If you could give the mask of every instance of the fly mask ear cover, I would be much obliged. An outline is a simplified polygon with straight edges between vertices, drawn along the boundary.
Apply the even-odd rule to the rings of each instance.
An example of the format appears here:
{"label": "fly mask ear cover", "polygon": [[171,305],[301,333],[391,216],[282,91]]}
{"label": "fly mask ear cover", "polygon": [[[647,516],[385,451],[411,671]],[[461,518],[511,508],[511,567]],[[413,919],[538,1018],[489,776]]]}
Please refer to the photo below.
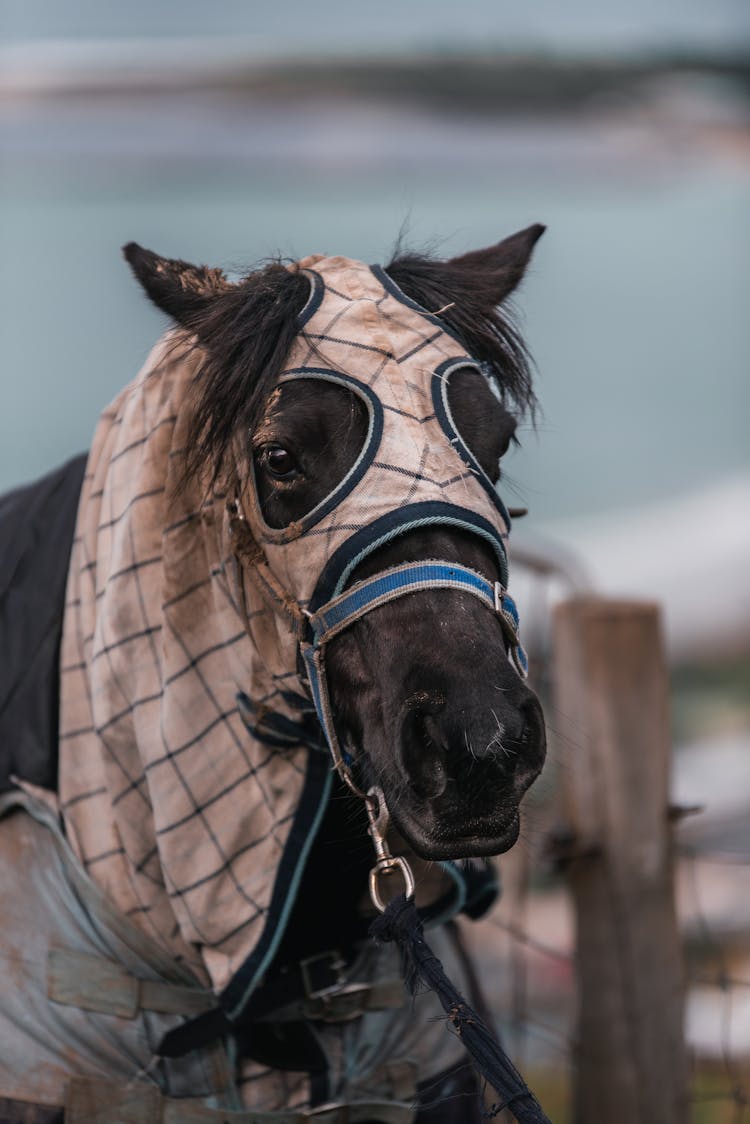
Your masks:
{"label": "fly mask ear cover", "polygon": [[[466,366],[481,369],[439,319],[404,295],[380,267],[370,267],[343,257],[325,258],[317,254],[296,265],[311,278],[311,296],[300,316],[300,330],[281,383],[316,379],[344,386],[364,402],[369,420],[365,443],[352,467],[332,492],[308,514],[281,530],[265,524],[253,478],[239,500],[240,508],[276,582],[301,609],[309,624],[300,646],[316,709],[337,768],[350,784],[349,761],[342,757],[332,718],[326,682],[324,654],[327,642],[376,606],[427,587],[461,589],[485,602],[502,624],[509,656],[520,676],[525,677],[528,663],[518,637],[518,614],[509,593],[506,545],[511,520],[494,486],[458,433],[449,408],[448,383],[452,372]],[[500,578],[494,585],[481,574],[458,564],[433,560],[401,564],[348,587],[348,581],[358,564],[376,549],[411,530],[432,525],[449,526],[478,535],[495,550]]]}

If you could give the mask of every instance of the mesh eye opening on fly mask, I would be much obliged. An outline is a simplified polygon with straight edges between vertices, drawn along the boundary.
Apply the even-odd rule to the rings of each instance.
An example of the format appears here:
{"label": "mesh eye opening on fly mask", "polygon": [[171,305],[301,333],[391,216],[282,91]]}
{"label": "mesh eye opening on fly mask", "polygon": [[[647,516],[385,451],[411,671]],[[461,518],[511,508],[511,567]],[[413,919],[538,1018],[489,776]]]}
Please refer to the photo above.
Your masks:
{"label": "mesh eye opening on fly mask", "polygon": [[432,396],[437,419],[455,449],[464,462],[474,471],[480,483],[498,510],[509,531],[511,527],[511,518],[493,482],[476,458],[460,432],[452,413],[449,398],[449,386],[450,376],[462,368],[476,370],[487,383],[492,391],[492,386],[479,363],[464,359],[453,359],[442,363],[436,370],[432,380]]}
{"label": "mesh eye opening on fly mask", "polygon": [[305,381],[320,381],[342,386],[361,400],[367,409],[368,427],[362,447],[353,463],[338,484],[306,514],[282,527],[272,527],[266,522],[259,497],[255,469],[251,460],[251,495],[258,527],[264,539],[276,542],[284,542],[304,534],[323,519],[355,488],[366,472],[377,454],[383,431],[383,408],[377,396],[369,387],[352,376],[325,368],[299,368],[287,371],[279,380],[279,386]]}

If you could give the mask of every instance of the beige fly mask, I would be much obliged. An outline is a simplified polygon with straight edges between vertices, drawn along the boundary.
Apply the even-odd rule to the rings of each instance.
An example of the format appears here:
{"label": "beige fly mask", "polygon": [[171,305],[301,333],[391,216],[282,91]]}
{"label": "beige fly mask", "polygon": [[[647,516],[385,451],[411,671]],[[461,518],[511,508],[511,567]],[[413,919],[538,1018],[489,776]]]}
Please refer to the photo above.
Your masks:
{"label": "beige fly mask", "polygon": [[[251,473],[236,492],[177,485],[190,414],[189,390],[202,354],[183,333],[172,333],[156,347],[141,373],[102,415],[91,450],[70,567],[62,655],[60,787],[66,830],[85,867],[120,910],[227,997],[227,1008],[240,1011],[274,955],[327,799],[331,777],[330,756],[300,741],[300,703],[311,695],[331,747],[339,754],[327,702],[324,655],[326,640],[377,604],[426,586],[459,588],[483,600],[503,621],[509,655],[521,675],[526,671],[513,604],[506,594],[508,515],[491,482],[462,441],[451,416],[447,388],[454,370],[477,365],[441,320],[406,297],[383,270],[344,258],[315,256],[298,263],[312,285],[282,380],[326,380],[346,387],[363,401],[369,419],[366,440],[350,471],[326,499],[293,525],[276,530],[265,523]],[[495,551],[501,581],[495,585],[464,567],[437,561],[400,567],[351,587],[348,578],[361,559],[396,536],[428,523],[460,528],[480,536]]]}

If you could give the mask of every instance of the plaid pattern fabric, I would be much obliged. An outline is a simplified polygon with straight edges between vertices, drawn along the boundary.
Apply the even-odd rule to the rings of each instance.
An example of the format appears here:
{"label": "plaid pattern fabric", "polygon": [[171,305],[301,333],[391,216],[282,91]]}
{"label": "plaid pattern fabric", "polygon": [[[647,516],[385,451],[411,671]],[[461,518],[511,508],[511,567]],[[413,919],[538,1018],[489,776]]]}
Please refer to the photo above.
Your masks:
{"label": "plaid pattern fabric", "polygon": [[171,334],[156,347],[139,376],[102,415],[92,447],[83,488],[69,574],[61,656],[60,797],[67,833],[86,869],[121,911],[218,989],[226,983],[261,934],[279,861],[300,794],[307,751],[300,747],[273,750],[250,737],[236,700],[239,691],[288,714],[278,691],[290,678],[299,690],[288,638],[280,644],[278,618],[262,605],[250,606],[248,623],[243,616],[221,493],[202,500],[199,485],[178,491],[175,478],[187,420],[187,389],[199,358],[182,337]]}
{"label": "plaid pattern fabric", "polygon": [[371,464],[354,489],[313,526],[305,530],[305,521],[284,530],[269,529],[264,522],[251,480],[242,495],[244,513],[276,576],[303,606],[308,603],[326,559],[356,531],[387,513],[417,502],[436,501],[470,509],[492,523],[504,540],[509,530],[478,478],[479,472],[461,457],[436,418],[431,389],[433,376],[442,363],[467,356],[463,346],[399,292],[394,284],[387,290],[369,267],[342,257],[323,258],[316,254],[300,262],[297,267],[318,276],[325,284],[323,300],[298,337],[287,366],[302,377],[321,368],[344,373],[376,396],[382,408],[383,434]]}
{"label": "plaid pattern fabric", "polygon": [[[81,500],[69,576],[62,651],[60,777],[62,809],[69,838],[89,873],[125,914],[217,989],[224,986],[260,938],[284,844],[300,797],[307,749],[271,748],[252,737],[237,703],[237,693],[293,717],[279,691],[301,689],[296,670],[296,643],[287,621],[265,603],[256,583],[240,572],[232,552],[224,494],[203,496],[199,483],[175,489],[189,413],[188,388],[201,357],[183,336],[175,332],[158,344],[141,373],[103,414],[94,438]],[[288,361],[290,372],[322,367],[348,375],[378,397],[383,417],[382,438],[357,486],[321,518],[279,532],[264,525],[251,480],[239,496],[243,512],[278,581],[302,604],[308,601],[326,561],[356,530],[389,511],[426,499],[452,503],[482,515],[504,537],[508,529],[474,467],[461,458],[436,419],[430,388],[436,367],[465,353],[457,341],[359,262],[314,256],[295,267],[309,272],[322,297],[298,337]]]}

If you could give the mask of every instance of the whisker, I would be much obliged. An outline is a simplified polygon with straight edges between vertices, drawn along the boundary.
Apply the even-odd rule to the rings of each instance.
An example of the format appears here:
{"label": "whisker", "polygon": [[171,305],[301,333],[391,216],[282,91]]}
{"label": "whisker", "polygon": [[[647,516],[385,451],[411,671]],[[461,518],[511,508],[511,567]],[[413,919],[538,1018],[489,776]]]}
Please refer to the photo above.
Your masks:
{"label": "whisker", "polygon": [[474,761],[478,760],[469,736],[467,729],[464,729],[464,741],[467,749],[471,756]]}

